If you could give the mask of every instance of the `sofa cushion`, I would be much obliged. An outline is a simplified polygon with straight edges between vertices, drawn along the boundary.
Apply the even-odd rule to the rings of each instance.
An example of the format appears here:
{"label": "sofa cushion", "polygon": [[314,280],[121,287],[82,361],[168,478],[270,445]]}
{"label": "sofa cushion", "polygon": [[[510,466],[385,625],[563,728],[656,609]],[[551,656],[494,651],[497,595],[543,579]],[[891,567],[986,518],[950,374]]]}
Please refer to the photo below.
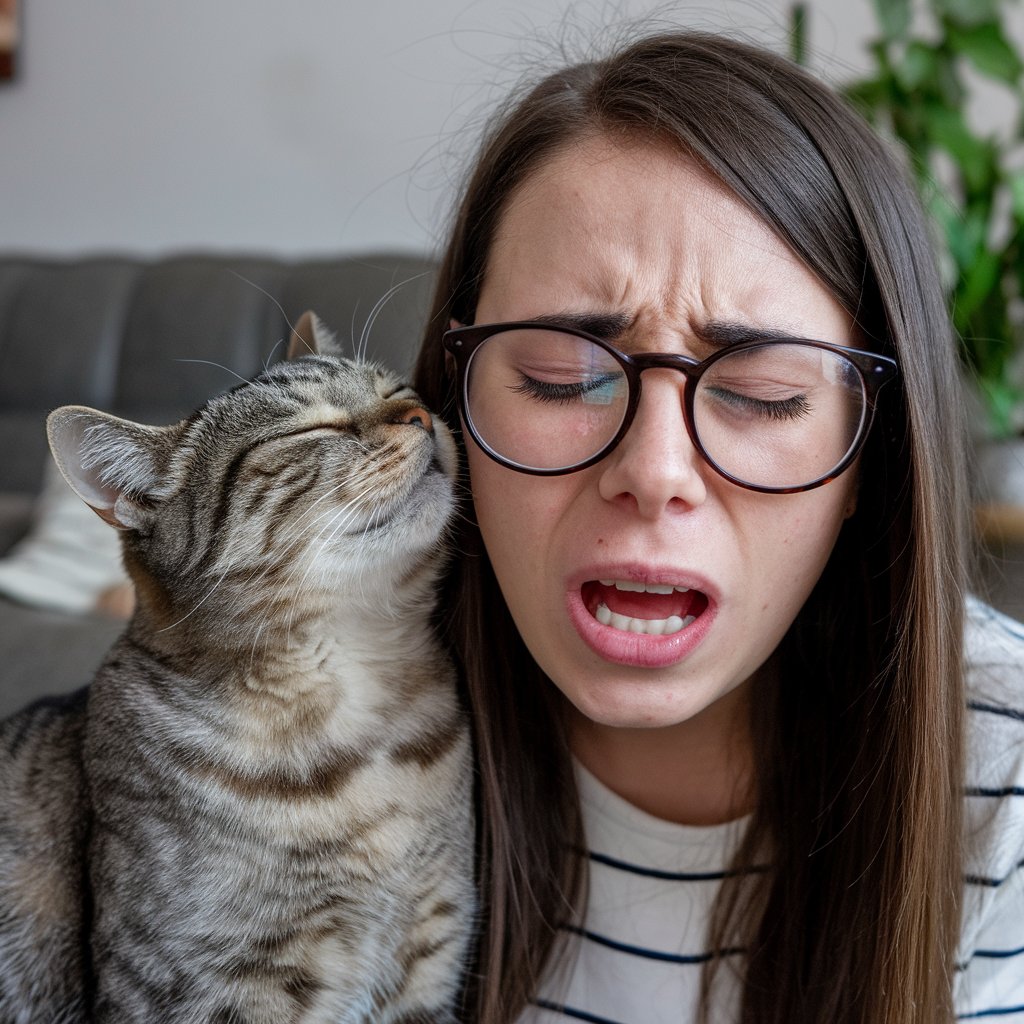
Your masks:
{"label": "sofa cushion", "polygon": [[124,623],[98,615],[74,615],[17,605],[0,597],[0,718],[5,717],[26,704],[43,696],[68,692],[90,682],[108,649],[124,629]]}
{"label": "sofa cushion", "polygon": [[45,473],[45,485],[33,511],[33,527],[0,562],[0,593],[22,604],[72,613],[95,611],[105,591],[126,582],[117,533],[97,516],[69,487],[51,459]]}
{"label": "sofa cushion", "polygon": [[0,410],[33,411],[67,403],[106,405],[114,399],[114,384],[122,331],[140,266],[120,259],[91,259],[67,262],[38,261],[22,267],[19,273],[7,273],[6,308],[0,311]]}
{"label": "sofa cushion", "polygon": [[32,521],[32,513],[35,503],[33,497],[26,493],[0,493],[0,557],[7,553],[15,543],[21,539],[28,531]]}
{"label": "sofa cushion", "polygon": [[45,422],[47,410],[4,411],[0,406],[0,489],[0,493],[22,493],[30,496],[41,490],[45,466],[51,460],[46,437]]}

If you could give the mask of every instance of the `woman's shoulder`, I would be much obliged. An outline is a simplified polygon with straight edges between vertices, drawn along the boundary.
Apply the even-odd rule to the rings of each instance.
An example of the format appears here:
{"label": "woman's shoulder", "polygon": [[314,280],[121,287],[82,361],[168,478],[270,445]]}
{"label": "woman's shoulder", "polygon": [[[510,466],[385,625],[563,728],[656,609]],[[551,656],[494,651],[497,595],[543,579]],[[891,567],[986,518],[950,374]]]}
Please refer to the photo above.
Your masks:
{"label": "woman's shoulder", "polygon": [[972,709],[1018,722],[1024,731],[1024,626],[973,597],[967,600],[964,650],[968,703]]}
{"label": "woman's shoulder", "polygon": [[973,596],[967,599],[967,618],[964,647],[967,669],[969,694],[984,696],[987,687],[992,697],[1006,696],[1020,700],[1024,690],[1024,625]]}
{"label": "woman's shoulder", "polygon": [[956,984],[958,1014],[965,1017],[1024,1012],[1024,774],[1024,626],[972,598],[968,603],[965,648],[968,707],[967,757],[965,788],[965,864],[963,917]]}
{"label": "woman's shoulder", "polygon": [[968,714],[967,752],[968,764],[967,793],[971,795],[991,794],[993,799],[1015,797],[1014,815],[1024,821],[1024,748],[1024,626],[974,598],[968,600],[965,639],[965,668]]}

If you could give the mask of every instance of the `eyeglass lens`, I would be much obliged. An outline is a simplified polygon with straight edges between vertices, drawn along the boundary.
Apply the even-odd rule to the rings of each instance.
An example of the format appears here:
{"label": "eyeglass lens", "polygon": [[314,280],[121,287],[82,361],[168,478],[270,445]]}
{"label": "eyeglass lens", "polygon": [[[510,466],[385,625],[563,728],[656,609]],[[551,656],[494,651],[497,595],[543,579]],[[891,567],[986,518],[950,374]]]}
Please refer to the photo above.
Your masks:
{"label": "eyeglass lens", "polygon": [[[867,408],[864,384],[857,367],[842,354],[808,345],[775,342],[727,353],[704,371],[693,394],[693,426],[705,457],[734,479],[763,488],[798,488],[827,476],[841,464],[860,435]],[[467,372],[466,412],[479,439],[499,457],[524,469],[565,470],[591,459],[611,443],[622,426],[629,404],[628,380],[620,363],[605,349],[573,334],[531,328],[495,333],[474,352]]]}

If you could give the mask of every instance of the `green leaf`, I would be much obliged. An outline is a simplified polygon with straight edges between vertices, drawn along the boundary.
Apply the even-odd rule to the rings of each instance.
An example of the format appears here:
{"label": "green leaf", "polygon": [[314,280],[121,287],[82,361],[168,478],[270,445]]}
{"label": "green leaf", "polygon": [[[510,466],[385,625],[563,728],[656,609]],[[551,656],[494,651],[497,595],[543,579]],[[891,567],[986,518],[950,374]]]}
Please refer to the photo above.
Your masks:
{"label": "green leaf", "polygon": [[904,37],[909,29],[911,18],[911,5],[910,0],[873,0],[873,4],[879,25],[886,39],[900,39]]}
{"label": "green leaf", "polygon": [[1015,294],[1018,298],[1022,295],[1024,295],[1024,264],[1018,261],[1016,269],[1017,270],[1016,281],[1017,287]]}
{"label": "green leaf", "polygon": [[977,257],[973,265],[962,280],[956,296],[956,319],[964,324],[968,323],[975,312],[981,305],[999,286],[1001,271],[1000,253],[989,250],[983,250],[977,253]]}
{"label": "green leaf", "polygon": [[946,151],[953,159],[969,192],[977,193],[994,186],[996,176],[995,149],[990,141],[978,138],[971,132],[961,111],[936,104],[928,104],[925,108],[925,119],[928,133],[934,145]]}
{"label": "green leaf", "polygon": [[1013,171],[1008,176],[1008,184],[1011,200],[1011,206],[1014,217],[1018,223],[1024,223],[1024,171]]}
{"label": "green leaf", "polygon": [[794,3],[790,8],[789,39],[790,56],[794,63],[806,66],[807,11],[805,3]]}
{"label": "green leaf", "polygon": [[968,60],[984,75],[1011,84],[1016,84],[1024,67],[1015,49],[1007,40],[998,22],[991,21],[966,28],[959,28],[950,24],[948,31],[949,43]]}
{"label": "green leaf", "polygon": [[936,82],[939,94],[943,103],[948,106],[955,108],[959,108],[964,104],[967,92],[962,80],[961,62],[955,52],[951,52],[949,48],[944,47],[937,55],[938,67],[936,75]]}
{"label": "green leaf", "polygon": [[963,267],[969,265],[973,259],[973,248],[963,229],[962,222],[955,216],[937,216],[936,219],[939,223],[942,234],[950,254],[956,266],[958,275]]}
{"label": "green leaf", "polygon": [[902,60],[896,64],[894,71],[901,85],[908,91],[919,90],[927,83],[937,86],[940,64],[938,55],[933,47],[916,40],[908,44]]}
{"label": "green leaf", "polygon": [[978,378],[978,382],[984,400],[989,421],[989,428],[992,436],[997,438],[1008,437],[1014,434],[1013,424],[1015,411],[1024,396],[1017,387],[1003,378],[980,374]]}
{"label": "green leaf", "polygon": [[[936,14],[962,26],[971,26],[995,20],[998,16],[999,10],[999,0],[931,0],[931,7]],[[884,0],[877,1],[884,4]]]}
{"label": "green leaf", "polygon": [[880,76],[875,78],[865,79],[852,83],[843,89],[846,99],[870,121],[877,124],[879,113],[890,109],[894,103],[893,82],[888,76]]}

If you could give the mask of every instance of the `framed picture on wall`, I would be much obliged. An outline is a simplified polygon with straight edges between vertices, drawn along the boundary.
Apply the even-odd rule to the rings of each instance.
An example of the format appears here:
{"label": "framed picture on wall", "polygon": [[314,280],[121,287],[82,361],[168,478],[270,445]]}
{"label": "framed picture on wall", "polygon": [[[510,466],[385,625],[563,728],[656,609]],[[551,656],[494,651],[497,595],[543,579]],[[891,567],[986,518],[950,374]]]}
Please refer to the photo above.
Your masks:
{"label": "framed picture on wall", "polygon": [[19,17],[19,6],[22,0],[0,0],[0,80],[10,80],[15,76],[17,51],[18,47],[20,22]]}

